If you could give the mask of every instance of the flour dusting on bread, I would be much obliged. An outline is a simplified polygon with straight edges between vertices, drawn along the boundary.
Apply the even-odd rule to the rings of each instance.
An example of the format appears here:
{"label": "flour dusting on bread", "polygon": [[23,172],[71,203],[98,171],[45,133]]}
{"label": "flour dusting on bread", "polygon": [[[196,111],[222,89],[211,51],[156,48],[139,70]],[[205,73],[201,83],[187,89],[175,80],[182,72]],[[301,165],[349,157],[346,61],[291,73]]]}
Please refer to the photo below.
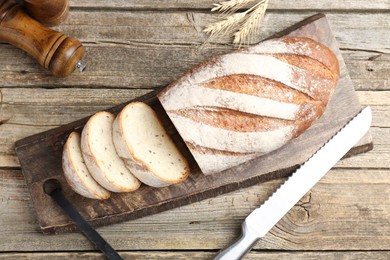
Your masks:
{"label": "flour dusting on bread", "polygon": [[[203,172],[207,174],[221,171],[233,166],[231,162],[240,163],[252,157],[246,153],[263,154],[277,149],[306,130],[316,119],[322,115],[337,85],[339,74],[338,60],[332,51],[325,46],[311,39],[296,37],[285,37],[285,38],[269,40],[247,49],[216,57],[193,68],[159,94],[158,98]],[[216,151],[229,152],[229,155],[222,155]],[[254,124],[267,124],[263,127],[255,127]]]}

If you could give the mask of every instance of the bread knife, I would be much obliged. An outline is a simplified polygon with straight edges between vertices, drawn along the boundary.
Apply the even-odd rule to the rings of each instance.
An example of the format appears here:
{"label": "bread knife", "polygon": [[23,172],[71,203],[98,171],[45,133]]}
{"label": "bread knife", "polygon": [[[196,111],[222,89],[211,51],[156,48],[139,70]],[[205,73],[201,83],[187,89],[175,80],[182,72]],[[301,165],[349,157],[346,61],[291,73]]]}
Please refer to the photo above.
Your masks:
{"label": "bread knife", "polygon": [[366,107],[351,120],[340,130],[323,146],[295,171],[279,189],[261,206],[248,215],[242,225],[242,234],[240,238],[230,246],[222,250],[214,259],[217,260],[228,260],[241,259],[253,247],[257,240],[266,235],[266,234],[327,172],[366,134],[370,127],[372,119],[371,107]]}

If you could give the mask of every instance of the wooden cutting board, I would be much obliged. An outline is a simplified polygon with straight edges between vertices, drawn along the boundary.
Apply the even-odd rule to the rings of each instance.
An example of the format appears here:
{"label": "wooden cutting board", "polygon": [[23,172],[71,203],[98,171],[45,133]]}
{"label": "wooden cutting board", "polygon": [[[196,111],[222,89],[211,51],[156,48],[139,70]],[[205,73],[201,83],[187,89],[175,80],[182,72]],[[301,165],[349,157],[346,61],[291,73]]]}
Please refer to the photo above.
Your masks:
{"label": "wooden cutting board", "polygon": [[[312,38],[328,46],[335,52],[339,59],[341,72],[339,84],[333,97],[323,116],[299,137],[278,150],[229,170],[209,176],[203,175],[156,98],[157,90],[134,100],[145,102],[152,106],[158,114],[172,138],[189,161],[191,169],[190,177],[182,183],[163,188],[154,188],[143,185],[137,191],[130,193],[113,194],[109,200],[100,201],[84,198],[72,191],[65,181],[62,170],[61,161],[63,146],[71,131],[81,131],[88,118],[83,119],[48,131],[25,138],[16,142],[16,150],[37,215],[42,232],[48,234],[71,231],[76,229],[72,222],[43,190],[43,185],[47,180],[56,179],[61,183],[64,194],[81,214],[95,227],[137,218],[180,206],[269,180],[289,176],[298,165],[303,163],[351,118],[361,110],[359,102],[339,49],[325,16],[319,13],[273,36],[280,37],[286,35],[304,36]],[[371,137],[369,133],[345,156],[351,156],[371,150],[373,146]],[[126,104],[122,104],[107,110],[117,114]]]}

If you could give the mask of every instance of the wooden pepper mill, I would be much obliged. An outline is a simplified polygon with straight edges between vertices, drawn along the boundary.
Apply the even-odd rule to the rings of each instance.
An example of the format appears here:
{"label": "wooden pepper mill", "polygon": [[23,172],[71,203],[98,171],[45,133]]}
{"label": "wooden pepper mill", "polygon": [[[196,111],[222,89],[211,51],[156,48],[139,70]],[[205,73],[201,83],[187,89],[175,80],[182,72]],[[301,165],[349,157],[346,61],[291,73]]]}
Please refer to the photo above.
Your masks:
{"label": "wooden pepper mill", "polygon": [[17,0],[15,1],[22,5],[30,16],[41,23],[50,26],[57,25],[61,23],[67,16],[69,11],[69,4],[68,0]]}
{"label": "wooden pepper mill", "polygon": [[[84,49],[80,42],[75,38],[71,38],[59,32],[49,29],[27,15],[22,7],[14,0],[0,0],[0,40],[13,45],[25,51],[33,57],[45,68],[52,72],[54,76],[62,77],[70,75],[76,68],[82,72],[85,68],[85,64],[81,61],[84,54]],[[43,1],[31,0],[30,2],[36,4]],[[30,5],[30,10],[34,9],[34,5]],[[58,20],[62,19],[62,15],[58,15]],[[38,17],[45,16],[41,12]],[[54,2],[64,2],[58,1],[50,0]]]}

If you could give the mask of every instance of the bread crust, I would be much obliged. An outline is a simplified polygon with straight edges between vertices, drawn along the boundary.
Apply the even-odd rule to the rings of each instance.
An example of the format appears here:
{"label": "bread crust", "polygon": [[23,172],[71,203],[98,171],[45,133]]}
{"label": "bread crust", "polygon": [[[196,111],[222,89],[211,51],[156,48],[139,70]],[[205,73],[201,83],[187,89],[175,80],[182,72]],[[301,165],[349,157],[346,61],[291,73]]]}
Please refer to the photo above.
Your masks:
{"label": "bread crust", "polygon": [[[81,177],[80,174],[85,174],[90,176],[90,178],[94,178],[89,173],[84,171],[88,169],[83,170],[76,167],[75,163],[72,159],[73,156],[71,154],[72,150],[71,150],[70,146],[73,140],[73,138],[80,139],[80,134],[76,132],[72,132],[69,136],[67,141],[64,146],[62,161],[62,165],[64,173],[65,178],[70,187],[77,193],[87,198],[103,200],[110,198],[111,193],[99,185],[96,181],[94,187],[89,186]],[[80,148],[80,141],[78,141],[79,150]],[[79,159],[82,160],[82,158]]]}

